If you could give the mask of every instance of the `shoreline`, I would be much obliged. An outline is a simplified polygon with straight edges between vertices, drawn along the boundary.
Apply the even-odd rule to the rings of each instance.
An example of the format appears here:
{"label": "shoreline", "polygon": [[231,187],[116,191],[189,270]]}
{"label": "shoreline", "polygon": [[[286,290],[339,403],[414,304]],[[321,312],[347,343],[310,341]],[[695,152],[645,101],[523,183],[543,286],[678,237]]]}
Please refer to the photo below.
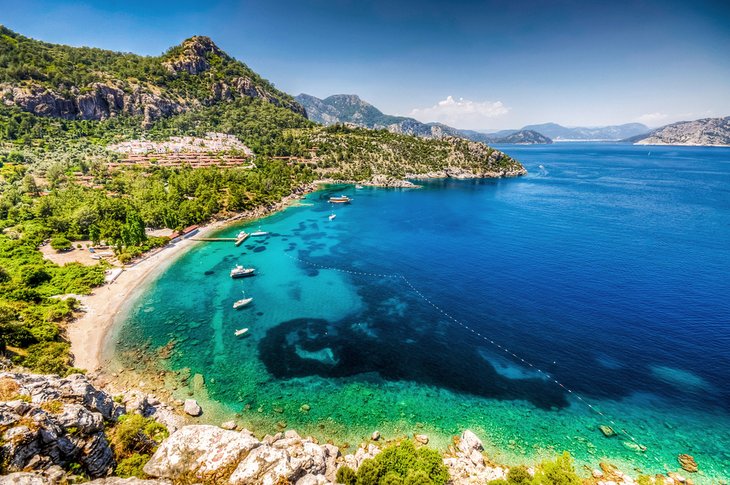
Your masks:
{"label": "shoreline", "polygon": [[[103,362],[102,355],[108,337],[112,331],[118,314],[132,293],[147,281],[151,275],[158,274],[199,242],[191,239],[183,239],[176,243],[171,243],[147,255],[131,265],[125,265],[122,272],[113,281],[94,288],[91,294],[78,297],[83,313],[68,325],[66,333],[71,346],[72,366],[96,373],[102,370],[101,366]],[[290,207],[302,196],[320,189],[321,184],[315,182],[295,189],[293,193],[274,204],[239,213],[226,219],[214,221],[200,227],[195,237],[204,236],[234,224],[254,221]]]}

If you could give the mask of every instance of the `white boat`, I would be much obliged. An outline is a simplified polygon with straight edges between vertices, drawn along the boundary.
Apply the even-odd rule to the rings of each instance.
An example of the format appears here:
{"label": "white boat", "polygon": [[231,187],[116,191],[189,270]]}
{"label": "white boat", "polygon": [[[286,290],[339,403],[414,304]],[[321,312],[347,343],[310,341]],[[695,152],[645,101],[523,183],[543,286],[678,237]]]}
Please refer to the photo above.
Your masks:
{"label": "white boat", "polygon": [[235,336],[240,336],[248,332],[249,329],[247,328],[242,328],[244,329],[239,329],[235,330]]}
{"label": "white boat", "polygon": [[358,184],[354,186],[356,187],[354,188],[358,189],[362,189],[363,187],[362,185]]}
{"label": "white boat", "polygon": [[256,237],[265,236],[269,234],[270,233],[266,231],[262,231],[259,229],[258,231],[251,233],[252,238],[253,237]]}
{"label": "white boat", "polygon": [[249,235],[244,231],[240,231],[237,236],[237,239],[241,239],[246,237]]}
{"label": "white boat", "polygon": [[237,309],[243,307],[247,305],[253,301],[253,298],[243,298],[233,303],[233,309]]}
{"label": "white boat", "polygon": [[336,214],[332,213],[333,214],[330,214],[328,218],[331,222],[334,218],[335,220]]}
{"label": "white boat", "polygon": [[343,203],[347,204],[351,202],[353,200],[352,199],[344,195],[340,195],[342,196],[333,196],[329,198],[329,202],[332,203]]}
{"label": "white boat", "polygon": [[230,274],[231,278],[240,278],[249,276],[253,276],[255,269],[253,268],[245,268],[240,265],[236,265],[236,267],[231,270]]}

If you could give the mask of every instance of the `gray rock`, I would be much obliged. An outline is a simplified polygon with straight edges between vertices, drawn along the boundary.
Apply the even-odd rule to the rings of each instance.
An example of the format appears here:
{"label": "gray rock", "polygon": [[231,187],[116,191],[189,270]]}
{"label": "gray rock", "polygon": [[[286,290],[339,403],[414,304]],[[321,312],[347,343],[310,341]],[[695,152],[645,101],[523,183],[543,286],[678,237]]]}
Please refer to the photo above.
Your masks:
{"label": "gray rock", "polygon": [[429,440],[428,436],[424,434],[416,434],[415,433],[414,438],[417,442],[426,445],[424,444],[428,444]]}
{"label": "gray rock", "polygon": [[181,477],[214,478],[224,471],[229,470],[237,464],[243,456],[258,447],[262,444],[248,433],[238,433],[207,425],[185,426],[173,434],[161,444],[148,463],[144,466],[144,472],[151,476],[175,479]]}
{"label": "gray rock", "polygon": [[371,440],[376,441],[377,441],[380,439],[380,435],[381,436],[379,431],[374,431],[371,436]]}
{"label": "gray rock", "polygon": [[202,415],[202,409],[199,405],[196,400],[192,399],[186,399],[184,406],[184,412],[189,415],[195,417]]}
{"label": "gray rock", "polygon": [[469,430],[465,430],[462,434],[458,446],[459,450],[466,455],[470,456],[472,451],[475,450],[480,452],[484,450],[483,445],[481,441],[473,432]]}
{"label": "gray rock", "polygon": [[227,421],[222,423],[221,426],[221,428],[228,430],[235,430],[237,427],[236,422],[232,420],[231,421]]}
{"label": "gray rock", "polygon": [[230,477],[229,482],[232,485],[246,485],[255,483],[265,485],[275,485],[282,477],[290,481],[294,478],[298,471],[292,466],[289,455],[285,449],[275,448],[268,445],[263,445],[254,449],[243,459]]}

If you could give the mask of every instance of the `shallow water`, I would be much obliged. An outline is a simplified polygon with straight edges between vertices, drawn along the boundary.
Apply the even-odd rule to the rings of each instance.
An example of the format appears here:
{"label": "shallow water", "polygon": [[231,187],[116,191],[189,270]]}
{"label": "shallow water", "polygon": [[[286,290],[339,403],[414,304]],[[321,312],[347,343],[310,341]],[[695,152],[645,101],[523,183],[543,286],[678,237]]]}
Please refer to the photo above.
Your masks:
{"label": "shallow water", "polygon": [[[355,445],[377,428],[386,438],[424,432],[440,447],[468,427],[484,438],[496,459],[519,463],[569,449],[580,464],[595,465],[605,457],[629,470],[650,473],[678,470],[677,454],[690,453],[700,464],[700,479],[730,478],[730,277],[730,149],[625,146],[596,144],[502,147],[525,164],[530,175],[512,180],[435,181],[418,190],[338,188],[309,195],[304,206],[294,207],[251,225],[270,232],[267,237],[251,238],[238,248],[229,243],[200,244],[173,264],[132,305],[120,333],[117,357],[127,365],[136,363],[126,352],[146,344],[150,355],[173,340],[174,348],[162,366],[175,370],[187,368],[206,377],[205,396],[199,388],[196,397],[218,402],[242,424],[266,433],[285,427]],[[233,281],[227,274],[237,262],[257,268],[256,277]],[[330,206],[326,197],[342,192],[355,198],[349,206]],[[233,311],[231,304],[243,294],[255,298],[250,307]],[[596,427],[612,423],[619,436],[606,439]],[[234,329],[249,327],[248,337],[234,338]],[[241,227],[231,227],[222,234],[235,235]]]}

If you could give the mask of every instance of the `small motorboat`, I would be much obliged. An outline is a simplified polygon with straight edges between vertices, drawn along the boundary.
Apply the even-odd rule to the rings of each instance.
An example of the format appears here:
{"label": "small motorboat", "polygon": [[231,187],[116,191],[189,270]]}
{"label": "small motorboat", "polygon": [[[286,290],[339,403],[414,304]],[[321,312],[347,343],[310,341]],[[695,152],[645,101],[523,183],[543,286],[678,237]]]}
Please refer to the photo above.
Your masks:
{"label": "small motorboat", "polygon": [[231,270],[230,274],[231,278],[240,278],[249,276],[253,276],[255,269],[253,268],[245,268],[241,265],[237,265]]}
{"label": "small motorboat", "polygon": [[358,189],[362,189],[363,187],[362,185],[358,184],[354,186],[356,187],[354,188]]}
{"label": "small motorboat", "polygon": [[336,214],[333,213],[329,215],[328,218],[331,221],[336,218]]}
{"label": "small motorboat", "polygon": [[342,196],[333,196],[329,198],[329,202],[332,203],[349,203],[353,200],[352,199],[344,195],[340,195]]}
{"label": "small motorboat", "polygon": [[265,236],[269,234],[270,233],[266,231],[262,231],[259,229],[258,231],[251,233],[251,236],[254,237],[258,237]]}
{"label": "small motorboat", "polygon": [[242,328],[244,329],[239,329],[235,330],[235,336],[239,336],[243,335],[247,333],[249,329],[247,328]]}
{"label": "small motorboat", "polygon": [[244,298],[237,301],[233,303],[233,309],[237,309],[243,307],[247,305],[253,301],[252,297],[248,298]]}

